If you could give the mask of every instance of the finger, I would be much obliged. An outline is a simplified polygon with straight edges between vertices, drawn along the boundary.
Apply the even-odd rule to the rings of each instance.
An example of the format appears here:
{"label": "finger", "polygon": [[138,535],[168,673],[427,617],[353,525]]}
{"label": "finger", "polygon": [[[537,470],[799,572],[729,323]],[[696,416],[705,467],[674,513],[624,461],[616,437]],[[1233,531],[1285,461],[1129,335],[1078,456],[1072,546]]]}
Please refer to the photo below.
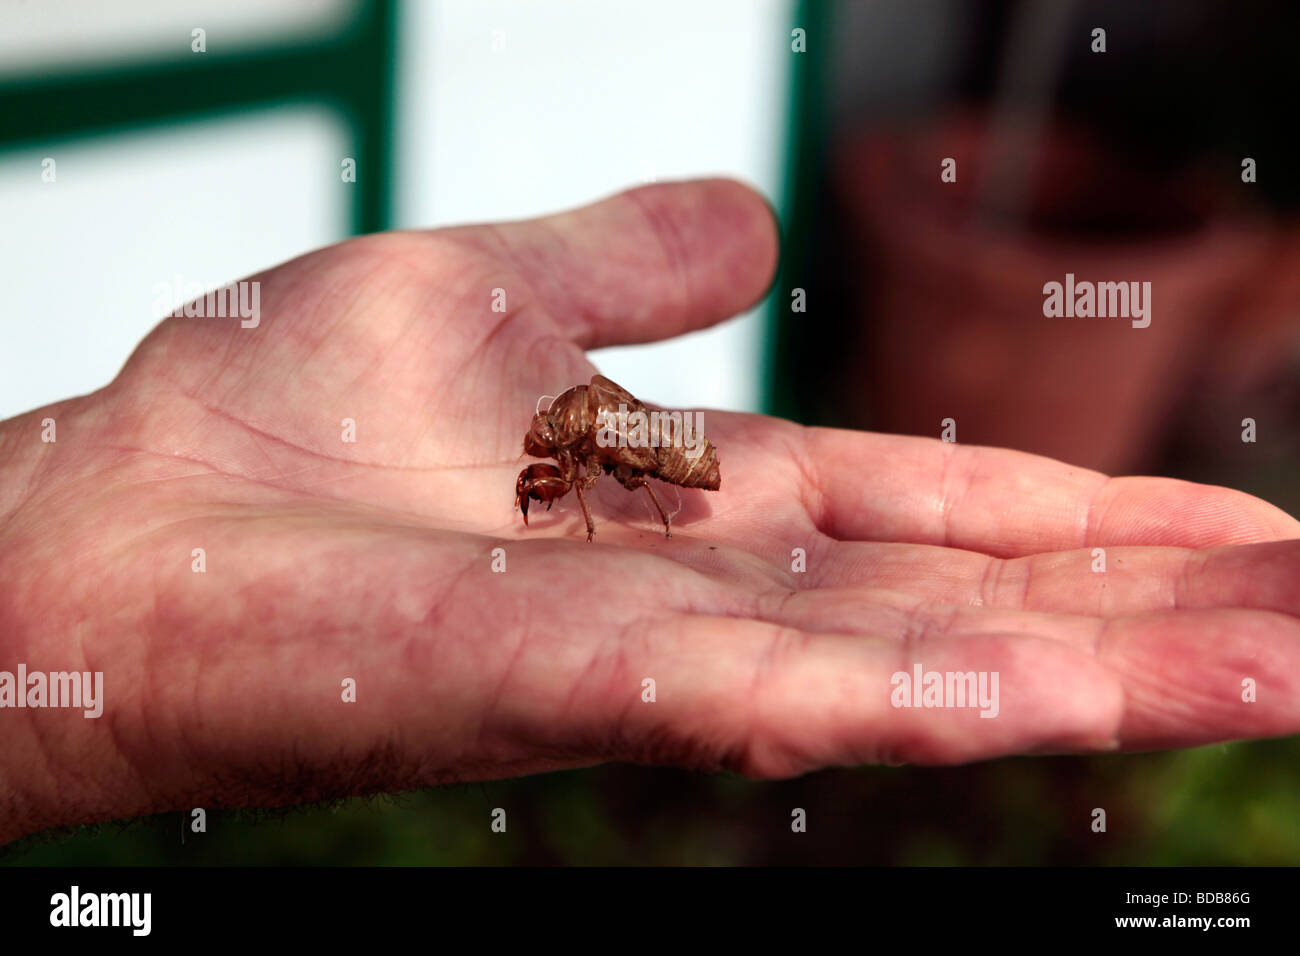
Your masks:
{"label": "finger", "polygon": [[[1196,746],[1221,740],[1293,734],[1300,726],[1300,620],[1268,611],[1221,609],[1154,612],[1105,621],[1084,616],[953,606],[885,607],[851,590],[800,593],[764,601],[759,613],[774,626],[795,630],[816,626],[824,631],[877,634],[894,640],[907,654],[931,644],[981,642],[991,635],[1027,640],[1037,647],[1045,640],[1057,643],[1095,664],[1100,664],[1123,685],[1125,698],[1122,744],[1126,749]],[[1044,660],[1044,673],[1035,679],[1050,680],[1050,663]]]}
{"label": "finger", "polygon": [[[820,634],[747,619],[678,615],[625,635],[600,667],[586,671],[604,680],[583,685],[584,699],[593,706],[589,718],[574,729],[584,747],[614,759],[731,769],[756,778],[788,777],[826,766],[868,763],[956,763],[1013,753],[1107,749],[1115,745],[1124,707],[1119,684],[1092,659],[1053,642],[990,633],[959,640],[932,638],[905,644],[884,638]],[[901,706],[899,673],[912,674],[915,665],[940,673],[984,672],[987,706],[937,707]],[[640,680],[654,678],[655,701],[644,702]]]}
{"label": "finger", "polygon": [[644,186],[582,208],[541,219],[450,230],[448,234],[501,255],[529,286],[529,292],[564,328],[573,341],[585,349],[665,339],[728,319],[752,306],[764,296],[774,275],[778,246],[775,219],[765,200],[751,189],[732,180],[712,179]]}
{"label": "finger", "polygon": [[1228,607],[1268,610],[1300,617],[1300,540],[1199,550],[1161,547],[1113,547],[1049,553],[1006,559],[950,548],[858,542],[834,542],[808,558],[808,584],[815,588],[853,588],[897,595],[898,602],[962,605],[1114,617],[1159,610]]}
{"label": "finger", "polygon": [[[1011,640],[1024,640],[1036,650],[1053,641],[1093,666],[1100,664],[1123,685],[1125,700],[1121,742],[1125,749],[1197,746],[1222,740],[1287,735],[1300,729],[1300,623],[1295,617],[1267,611],[1220,609],[1154,612],[1105,621],[1090,617],[955,606],[886,607],[852,590],[795,593],[763,602],[760,612],[771,625],[796,633],[811,626],[843,634],[873,634],[895,643],[912,664],[923,659],[927,670],[948,670],[928,663],[937,657],[925,648],[969,644],[978,648],[992,635]],[[1028,670],[1026,680],[1056,680],[1054,658],[1044,657],[1040,671]],[[973,657],[964,670],[981,669]],[[1000,685],[1005,693],[1009,682],[1004,674]],[[1062,688],[1062,701],[1071,690]]]}
{"label": "finger", "polygon": [[1107,623],[1098,644],[1098,660],[1123,681],[1127,698],[1121,745],[1127,750],[1197,746],[1229,739],[1272,737],[1293,734],[1300,730],[1300,623],[1293,618],[1266,612],[1234,610],[1201,610],[1137,616]]}
{"label": "finger", "polygon": [[916,438],[811,428],[789,449],[804,469],[804,499],[818,529],[838,539],[922,543],[1008,556],[1114,545],[1167,545],[1198,548],[1300,537],[1300,522],[1268,503],[1234,490],[1163,478],[1143,477],[1113,478],[1027,453]]}
{"label": "finger", "polygon": [[769,591],[758,596],[750,612],[753,618],[784,627],[812,632],[881,637],[905,644],[951,638],[965,639],[992,634],[1050,640],[1092,656],[1103,621],[1095,616],[928,602],[899,591],[857,588],[830,588],[811,591],[789,592]]}

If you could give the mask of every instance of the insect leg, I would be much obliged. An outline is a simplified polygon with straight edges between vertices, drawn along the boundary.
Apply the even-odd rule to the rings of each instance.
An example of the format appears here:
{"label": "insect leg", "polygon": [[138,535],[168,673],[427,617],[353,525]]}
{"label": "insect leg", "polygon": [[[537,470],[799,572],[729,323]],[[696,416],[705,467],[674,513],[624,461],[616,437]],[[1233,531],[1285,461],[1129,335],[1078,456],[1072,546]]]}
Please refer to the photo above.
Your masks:
{"label": "insect leg", "polygon": [[648,481],[643,481],[643,486],[649,494],[663,522],[665,529],[665,538],[671,538],[671,530],[670,521],[651,485]]}
{"label": "insect leg", "polygon": [[584,486],[585,482],[575,482],[573,486],[577,492],[579,501],[585,518],[587,529],[587,541],[592,542],[594,534],[594,526],[586,499],[584,493]]}
{"label": "insect leg", "polygon": [[582,481],[586,487],[592,487],[605,472],[604,467],[600,461],[593,456],[587,459],[585,463],[585,475]]}

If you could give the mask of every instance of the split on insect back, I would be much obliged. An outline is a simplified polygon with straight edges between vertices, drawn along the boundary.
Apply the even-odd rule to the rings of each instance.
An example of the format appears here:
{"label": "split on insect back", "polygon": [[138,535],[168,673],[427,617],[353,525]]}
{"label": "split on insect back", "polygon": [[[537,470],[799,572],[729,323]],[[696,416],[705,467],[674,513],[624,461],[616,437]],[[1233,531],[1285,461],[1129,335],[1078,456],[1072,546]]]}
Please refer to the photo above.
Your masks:
{"label": "split on insect back", "polygon": [[563,392],[542,411],[543,395],[524,439],[524,453],[535,457],[555,459],[557,464],[533,464],[523,469],[516,482],[516,502],[527,525],[530,499],[550,504],[575,489],[586,521],[588,542],[595,534],[586,494],[603,474],[610,474],[629,491],[645,488],[665,527],[665,537],[671,537],[671,521],[647,478],[656,478],[671,485],[708,490],[720,489],[720,473],[716,449],[702,433],[699,413],[653,411],[607,377],[595,375],[587,385],[577,385]]}

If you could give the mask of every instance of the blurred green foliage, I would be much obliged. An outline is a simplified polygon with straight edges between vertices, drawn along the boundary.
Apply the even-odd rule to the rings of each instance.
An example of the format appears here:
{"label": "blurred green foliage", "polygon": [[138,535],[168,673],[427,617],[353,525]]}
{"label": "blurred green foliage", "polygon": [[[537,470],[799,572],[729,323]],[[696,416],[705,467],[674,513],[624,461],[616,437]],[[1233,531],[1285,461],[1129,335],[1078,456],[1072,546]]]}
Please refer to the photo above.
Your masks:
{"label": "blurred green foliage", "polygon": [[[1300,738],[1205,747],[1194,751],[1087,758],[1019,758],[957,768],[866,768],[823,772],[792,781],[755,783],[733,775],[618,766],[421,791],[276,812],[209,812],[207,834],[185,833],[180,813],[31,839],[7,848],[2,865],[557,865],[897,864],[910,865],[1027,865],[1040,864],[1201,865],[1300,864],[1300,789],[1294,785]],[[791,810],[799,806],[808,811],[807,833],[790,832]],[[493,833],[489,826],[495,806],[507,810],[507,833]],[[1093,808],[1107,810],[1107,832],[1092,832]]]}

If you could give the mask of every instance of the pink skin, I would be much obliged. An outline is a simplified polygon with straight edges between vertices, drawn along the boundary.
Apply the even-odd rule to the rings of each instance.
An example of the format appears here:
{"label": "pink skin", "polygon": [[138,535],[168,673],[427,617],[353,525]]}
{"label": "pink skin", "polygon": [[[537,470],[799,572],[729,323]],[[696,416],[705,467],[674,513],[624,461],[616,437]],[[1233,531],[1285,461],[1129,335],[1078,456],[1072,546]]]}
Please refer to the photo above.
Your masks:
{"label": "pink skin", "polygon": [[[777,238],[763,200],[737,183],[715,181],[651,186],[544,221],[367,237],[319,251],[262,274],[262,324],[254,331],[227,320],[165,320],[106,389],[0,423],[0,668],[104,670],[106,711],[99,721],[56,710],[0,710],[0,840],[48,827],[192,806],[275,805],[317,796],[518,775],[611,760],[733,769],[761,779],[862,762],[956,763],[1018,753],[1169,747],[1300,732],[1300,546],[1297,521],[1244,493],[1156,478],[1111,478],[1025,454],[920,439],[813,429],[754,415],[710,413],[710,436],[727,458],[727,484],[668,541],[656,529],[602,515],[600,541],[587,545],[571,498],[527,531],[505,497],[519,470],[519,440],[538,399],[592,376],[584,349],[674,336],[736,315],[765,292],[774,266]],[[917,661],[928,670],[999,671],[1001,700],[995,720],[969,710],[892,708],[890,676]],[[508,290],[508,314],[486,308],[494,287]],[[1106,547],[1107,574],[1091,573],[1091,548]],[[57,444],[39,441],[44,417],[57,419]],[[1258,682],[1258,704],[1240,702],[1244,677]],[[342,419],[356,420],[356,443],[340,441]],[[357,702],[340,701],[343,679],[356,679]],[[641,701],[643,678],[656,680],[657,702]],[[806,573],[791,572],[794,548],[806,551]],[[206,573],[191,571],[194,548],[205,549]],[[505,548],[506,573],[493,572],[494,548]]]}

